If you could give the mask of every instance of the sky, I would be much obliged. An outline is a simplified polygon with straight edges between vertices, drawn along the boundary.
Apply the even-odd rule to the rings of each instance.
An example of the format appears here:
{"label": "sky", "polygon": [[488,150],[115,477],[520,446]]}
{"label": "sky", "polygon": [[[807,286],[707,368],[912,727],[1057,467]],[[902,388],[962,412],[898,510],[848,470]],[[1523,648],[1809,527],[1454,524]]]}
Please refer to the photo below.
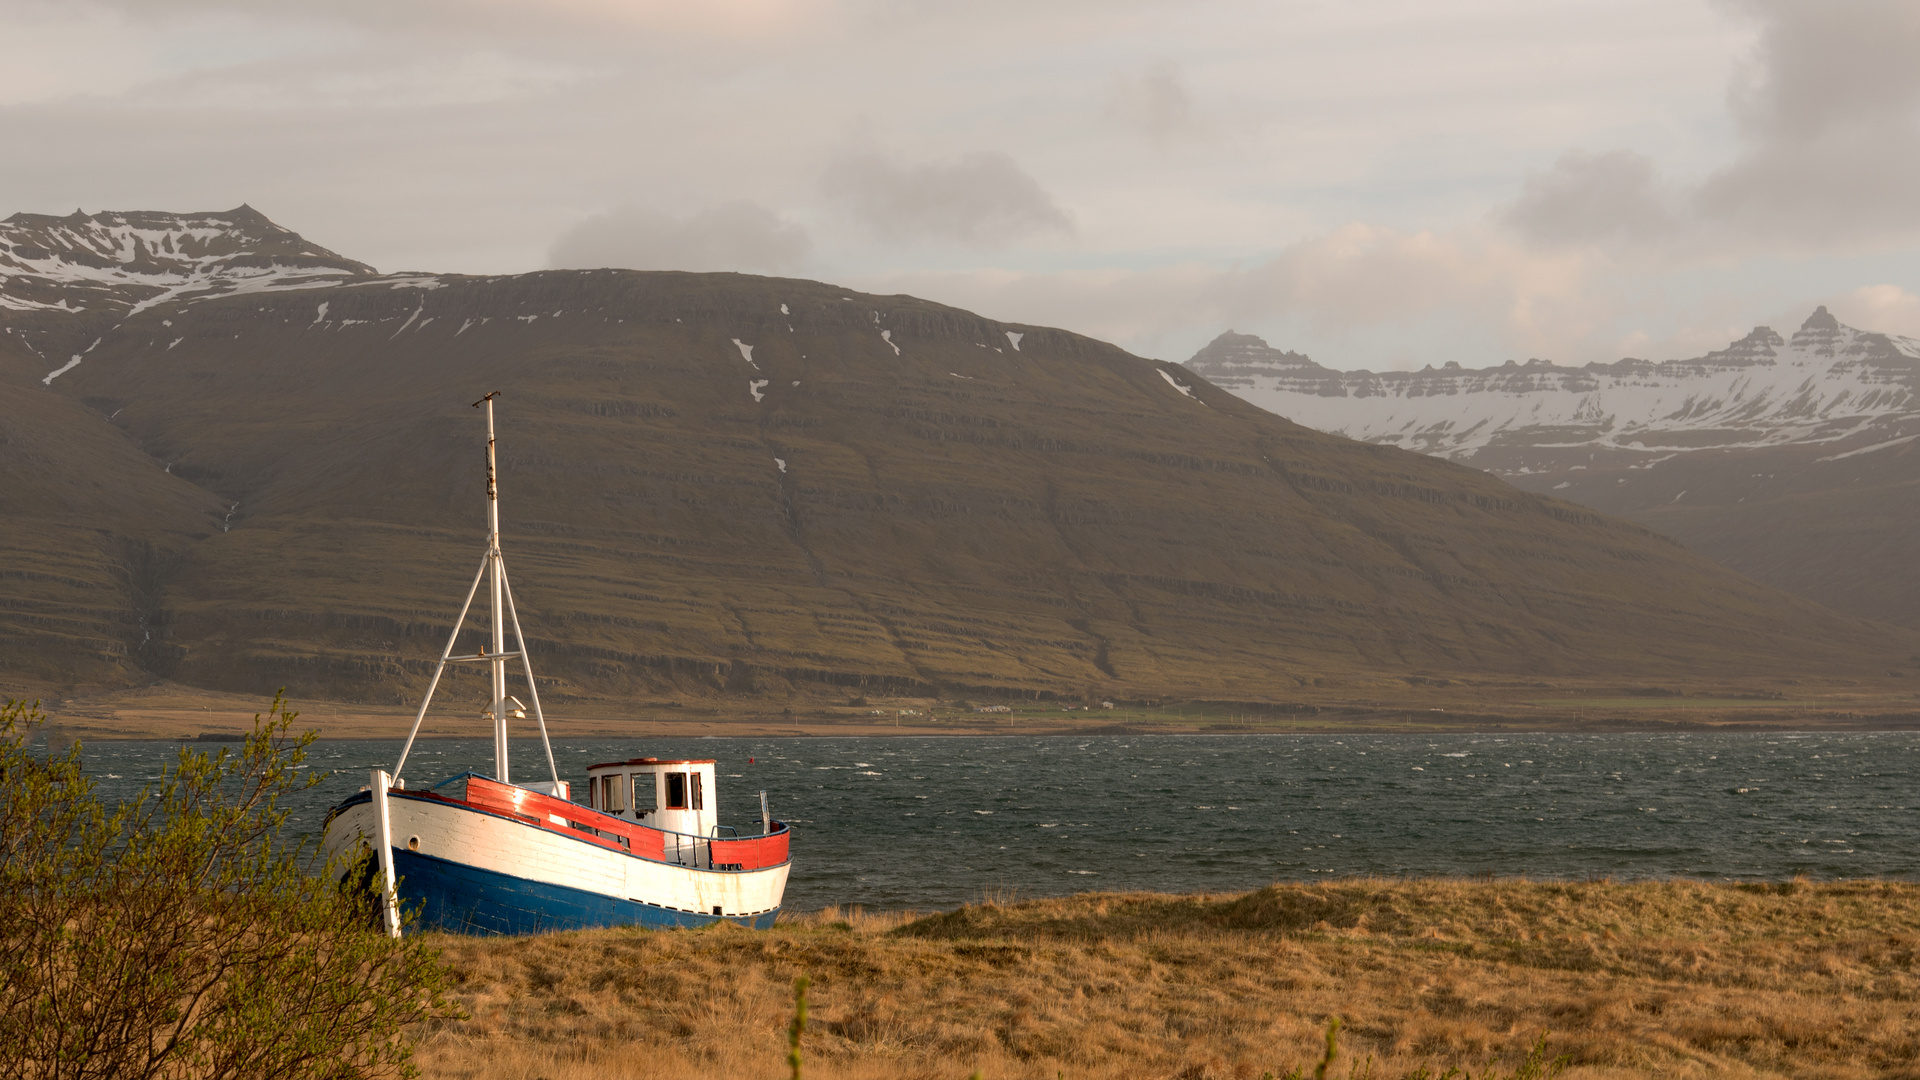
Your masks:
{"label": "sky", "polygon": [[1564,363],[1697,356],[1764,324],[1789,332],[1819,303],[1853,326],[1920,337],[1920,10],[1915,0],[1179,0],[327,0],[0,0],[0,213],[252,207],[319,244],[387,271],[506,273],[561,267],[726,270],[817,278],[877,293],[910,293],[1003,320],[1060,326],[1175,361],[1231,327],[1338,368],[1379,370],[1538,357]]}

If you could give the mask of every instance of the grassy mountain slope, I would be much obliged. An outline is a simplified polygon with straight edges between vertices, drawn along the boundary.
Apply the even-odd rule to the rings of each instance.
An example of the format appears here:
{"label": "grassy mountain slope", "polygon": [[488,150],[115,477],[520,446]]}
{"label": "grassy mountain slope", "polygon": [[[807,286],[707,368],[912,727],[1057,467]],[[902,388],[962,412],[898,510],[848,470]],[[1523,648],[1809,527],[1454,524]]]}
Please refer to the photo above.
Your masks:
{"label": "grassy mountain slope", "polygon": [[62,676],[69,681],[123,683],[140,678],[155,643],[152,626],[159,586],[186,548],[218,531],[223,509],[213,495],[165,471],[86,406],[38,387],[8,385],[0,395],[0,586],[0,650],[7,672]]}
{"label": "grassy mountain slope", "polygon": [[[1909,570],[1920,561],[1920,450],[1910,441],[1889,445],[1862,438],[1842,449],[1791,446],[1686,455],[1652,470],[1629,472],[1623,467],[1597,467],[1577,477],[1562,494],[1596,508],[1643,522],[1740,573],[1799,594],[1836,610],[1920,630],[1920,583]],[[1537,490],[1554,486],[1551,478],[1524,477],[1515,483]],[[1867,453],[1848,453],[1863,443]]]}
{"label": "grassy mountain slope", "polygon": [[[147,669],[205,687],[390,701],[412,697],[482,553],[481,419],[466,404],[499,389],[504,542],[528,632],[556,699],[715,692],[806,695],[844,687],[1273,698],[1307,685],[1431,675],[1576,676],[1651,681],[1705,672],[1757,678],[1878,673],[1920,650],[1914,635],[1843,617],[1734,575],[1653,533],[1437,460],[1315,433],[1250,406],[1187,373],[1063,331],[1006,325],[909,297],[871,297],[816,283],[725,275],[567,271],[502,278],[402,279],[160,305],[127,318],[51,390],[101,454],[134,453],[167,481],[124,482],[173,509],[126,508],[189,542],[158,583]],[[63,682],[89,677],[44,659],[15,674]]]}

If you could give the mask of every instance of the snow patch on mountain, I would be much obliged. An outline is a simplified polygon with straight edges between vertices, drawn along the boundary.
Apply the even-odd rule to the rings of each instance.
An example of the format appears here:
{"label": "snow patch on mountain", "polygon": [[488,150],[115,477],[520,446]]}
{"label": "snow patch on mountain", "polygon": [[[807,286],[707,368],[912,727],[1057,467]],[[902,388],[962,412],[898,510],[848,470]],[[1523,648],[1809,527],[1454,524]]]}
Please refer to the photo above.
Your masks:
{"label": "snow patch on mountain", "polygon": [[1186,397],[1197,401],[1190,387],[1177,381],[1166,369],[1155,369],[1158,373],[1168,384],[1182,395]]}
{"label": "snow patch on mountain", "polygon": [[1817,458],[1815,462],[1824,463],[1842,460],[1876,452],[1912,442],[1916,439],[1920,439],[1920,435],[1910,435],[1878,442],[1867,446]]}
{"label": "snow patch on mountain", "polygon": [[396,338],[410,326],[420,317],[424,310],[424,296],[417,307],[408,317],[401,327],[390,336],[390,340]]}
{"label": "snow patch on mountain", "polygon": [[50,385],[54,379],[78,366],[82,361],[82,356],[74,355],[62,366],[50,372],[42,379],[43,385]]}

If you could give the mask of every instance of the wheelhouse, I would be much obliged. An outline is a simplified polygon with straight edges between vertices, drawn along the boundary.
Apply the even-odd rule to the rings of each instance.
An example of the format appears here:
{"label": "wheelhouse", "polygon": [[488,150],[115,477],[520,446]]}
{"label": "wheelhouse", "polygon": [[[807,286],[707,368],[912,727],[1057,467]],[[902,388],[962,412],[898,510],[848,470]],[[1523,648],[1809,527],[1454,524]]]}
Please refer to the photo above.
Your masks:
{"label": "wheelhouse", "polygon": [[644,824],[662,830],[706,838],[714,836],[718,822],[714,759],[663,759],[648,757],[588,766],[587,805],[609,815]]}

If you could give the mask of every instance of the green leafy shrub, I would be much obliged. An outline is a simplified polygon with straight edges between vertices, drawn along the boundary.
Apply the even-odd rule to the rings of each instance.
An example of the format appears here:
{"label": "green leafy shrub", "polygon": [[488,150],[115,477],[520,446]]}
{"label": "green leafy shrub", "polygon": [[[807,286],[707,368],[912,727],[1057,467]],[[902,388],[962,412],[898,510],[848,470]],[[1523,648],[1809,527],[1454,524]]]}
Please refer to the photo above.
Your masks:
{"label": "green leafy shrub", "polygon": [[290,735],[294,715],[278,696],[241,746],[212,753],[184,747],[158,781],[119,806],[107,807],[82,767],[81,746],[36,752],[32,738],[45,719],[37,707],[13,701],[0,708],[0,1057],[22,1080],[144,1080],[254,1078],[334,1080],[412,1075],[410,1027],[430,1018],[456,1016],[437,953],[418,937],[393,939],[375,931],[376,899],[365,890],[337,887],[333,873],[309,874],[314,849],[286,837],[284,798],[321,780],[300,770],[314,733]]}

